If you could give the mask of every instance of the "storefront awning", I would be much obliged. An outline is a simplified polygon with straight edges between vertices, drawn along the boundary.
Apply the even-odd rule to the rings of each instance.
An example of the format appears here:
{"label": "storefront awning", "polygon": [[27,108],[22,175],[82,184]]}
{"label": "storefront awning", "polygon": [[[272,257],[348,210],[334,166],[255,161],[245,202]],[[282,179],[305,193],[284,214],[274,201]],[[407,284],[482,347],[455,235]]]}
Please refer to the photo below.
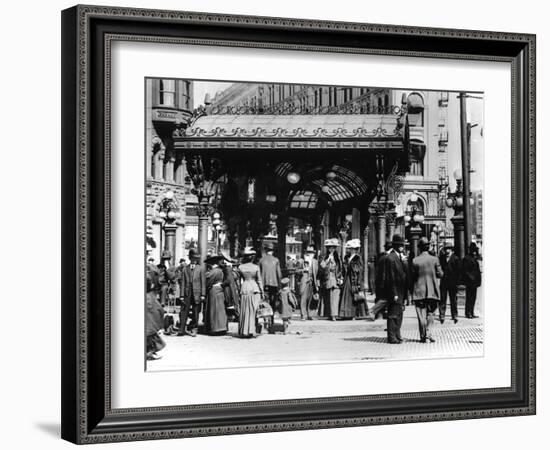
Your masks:
{"label": "storefront awning", "polygon": [[356,114],[300,115],[209,115],[198,118],[184,134],[175,138],[175,147],[182,149],[214,149],[218,148],[233,149],[241,148],[245,149],[256,148],[275,149],[279,148],[324,149],[337,148],[382,150],[386,149],[399,150],[403,149],[404,143],[403,130],[399,126],[396,115],[364,115]]}

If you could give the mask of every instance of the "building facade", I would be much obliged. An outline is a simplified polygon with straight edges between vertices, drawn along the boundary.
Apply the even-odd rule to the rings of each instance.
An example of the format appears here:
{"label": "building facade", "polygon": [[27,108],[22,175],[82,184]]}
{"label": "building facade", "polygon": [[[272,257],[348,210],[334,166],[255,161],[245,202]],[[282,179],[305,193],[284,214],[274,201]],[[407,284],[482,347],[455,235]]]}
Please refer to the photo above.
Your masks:
{"label": "building facade", "polygon": [[[299,116],[310,115],[368,116],[403,117],[405,110],[410,143],[408,172],[400,177],[392,206],[381,211],[376,202],[368,206],[368,213],[354,206],[345,216],[349,223],[345,238],[361,238],[368,247],[366,252],[372,260],[394,232],[400,232],[410,241],[411,235],[410,217],[422,216],[421,234],[442,245],[445,240],[452,240],[453,232],[451,221],[454,212],[444,206],[450,175],[457,167],[449,167],[449,152],[460,153],[460,107],[457,95],[449,92],[399,90],[395,89],[276,84],[236,83],[212,97],[207,96],[197,110],[193,97],[193,80],[148,79],[146,89],[146,166],[147,252],[158,262],[167,253],[173,263],[186,256],[189,248],[197,246],[200,232],[199,218],[200,204],[187,167],[183,149],[175,149],[174,137],[186,135],[186,127],[191,127],[197,116],[239,115],[273,117],[292,115],[299,121]],[[311,240],[311,224],[292,219],[286,226],[287,254],[297,256]],[[214,226],[210,216],[207,221],[208,252],[230,248],[227,225]],[[293,199],[291,207],[302,207],[313,198],[301,193]],[[331,237],[329,231],[329,215],[319,218],[326,238]],[[277,232],[270,230],[265,240],[277,240]],[[476,222],[475,233],[481,238],[482,227]],[[437,224],[439,230],[434,237],[434,228]]]}
{"label": "building facade", "polygon": [[[459,102],[457,96],[448,92],[430,91],[406,91],[397,89],[272,84],[237,83],[207,100],[209,110],[213,113],[314,114],[332,113],[385,114],[398,114],[407,106],[410,129],[410,137],[413,147],[410,157],[410,170],[404,178],[395,211],[386,217],[387,237],[397,231],[408,237],[409,233],[404,219],[413,206],[423,215],[422,234],[433,239],[432,230],[436,224],[441,230],[441,241],[452,236],[452,226],[450,219],[453,214],[445,206],[446,191],[449,185],[449,173],[456,169],[448,167],[448,151],[460,152]],[[374,214],[370,229],[371,254],[376,254],[376,228],[380,225],[375,222]],[[352,227],[353,238],[360,234],[357,226]]]}
{"label": "building facade", "polygon": [[189,220],[186,207],[191,185],[186,180],[185,160],[183,154],[175,151],[173,143],[174,132],[186,126],[193,110],[193,81],[166,79],[146,79],[146,103],[145,107],[146,119],[145,145],[146,149],[146,222],[147,232],[146,247],[148,255],[158,263],[163,255],[173,263],[181,258],[187,253],[185,242],[186,230]]}

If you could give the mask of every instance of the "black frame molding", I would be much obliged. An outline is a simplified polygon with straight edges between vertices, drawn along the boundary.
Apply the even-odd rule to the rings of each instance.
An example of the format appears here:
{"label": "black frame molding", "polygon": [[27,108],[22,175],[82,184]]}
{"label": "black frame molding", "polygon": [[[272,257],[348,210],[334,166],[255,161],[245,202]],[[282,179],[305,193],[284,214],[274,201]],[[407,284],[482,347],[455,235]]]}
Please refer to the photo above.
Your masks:
{"label": "black frame molding", "polygon": [[[119,441],[321,428],[535,414],[535,35],[521,34],[248,16],[227,15],[79,5],[62,11],[62,438],[79,444]],[[249,47],[499,61],[510,62],[512,69],[512,326],[512,384],[510,388],[406,394],[324,398],[123,410],[111,409],[110,391],[110,45],[114,39],[164,43],[187,43]]]}

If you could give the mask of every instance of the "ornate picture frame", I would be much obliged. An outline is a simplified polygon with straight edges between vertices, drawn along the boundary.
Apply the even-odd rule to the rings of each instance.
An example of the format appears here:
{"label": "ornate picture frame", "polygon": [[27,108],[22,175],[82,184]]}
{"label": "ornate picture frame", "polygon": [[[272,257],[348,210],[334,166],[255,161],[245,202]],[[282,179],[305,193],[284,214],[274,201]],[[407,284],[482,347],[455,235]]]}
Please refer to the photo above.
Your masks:
{"label": "ornate picture frame", "polygon": [[[322,21],[91,6],[76,6],[62,12],[62,377],[62,437],[74,443],[91,443],[355,426],[535,414],[535,35]],[[111,45],[115,40],[174,44],[183,43],[237,47],[450,59],[455,60],[500,61],[511,64],[512,134],[511,212],[512,236],[511,386],[504,388],[295,399],[202,405],[113,409],[111,402],[111,333],[110,186],[112,182],[110,144],[110,69]]]}

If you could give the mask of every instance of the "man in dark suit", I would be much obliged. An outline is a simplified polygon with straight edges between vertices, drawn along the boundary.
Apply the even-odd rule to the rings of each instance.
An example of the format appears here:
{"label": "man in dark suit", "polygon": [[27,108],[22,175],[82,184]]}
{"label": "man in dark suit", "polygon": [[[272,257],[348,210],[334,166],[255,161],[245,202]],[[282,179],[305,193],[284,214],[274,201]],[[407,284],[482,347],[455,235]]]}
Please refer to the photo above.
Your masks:
{"label": "man in dark suit", "polygon": [[449,298],[451,309],[451,316],[454,323],[458,323],[457,292],[457,287],[461,280],[461,268],[462,266],[460,257],[455,254],[453,245],[449,243],[445,245],[444,253],[439,256],[440,264],[443,271],[443,276],[440,283],[440,293],[439,314],[440,322],[443,324],[445,320],[447,299],[447,293]]}
{"label": "man in dark suit", "polygon": [[[177,336],[191,335],[189,336],[196,336],[201,305],[205,301],[206,293],[206,274],[205,267],[200,262],[200,256],[195,249],[189,249],[189,255],[190,263],[183,268],[180,283],[181,288],[180,297],[181,304],[180,315],[180,329]],[[190,314],[191,318],[190,324],[191,332],[187,330],[187,320]]]}
{"label": "man in dark suit", "polygon": [[273,309],[273,311],[278,311],[277,305],[278,301],[278,295],[281,283],[282,276],[280,263],[278,258],[273,255],[274,248],[272,243],[266,243],[265,248],[266,254],[261,259],[259,263],[263,286],[264,286],[264,292],[267,300]]}
{"label": "man in dark suit", "polygon": [[439,259],[428,252],[430,244],[427,238],[423,237],[419,240],[418,247],[420,252],[419,256],[415,257],[412,262],[411,274],[413,285],[412,299],[415,306],[418,320],[420,338],[421,342],[436,342],[431,334],[431,330],[434,320],[434,313],[438,306],[440,298],[439,283],[437,279],[443,277],[443,272],[440,265]]}
{"label": "man in dark suit", "polygon": [[476,244],[472,242],[470,245],[468,254],[463,258],[463,281],[466,287],[466,294],[465,317],[470,319],[479,317],[475,315],[475,304],[477,296],[477,289],[481,284],[481,272],[478,260],[480,258],[479,254],[479,250]]}
{"label": "man in dark suit", "polygon": [[403,319],[403,303],[405,299],[407,287],[407,269],[402,259],[405,244],[404,239],[401,235],[397,234],[392,237],[392,249],[380,261],[379,293],[377,293],[380,297],[387,300],[387,333],[388,343],[393,344],[402,344],[401,327]]}
{"label": "man in dark suit", "polygon": [[381,283],[383,272],[384,259],[389,253],[392,249],[392,245],[391,242],[386,242],[384,246],[384,251],[380,253],[377,257],[376,266],[376,271],[374,287],[375,297],[375,304],[371,310],[368,315],[372,321],[376,320],[381,313],[386,310],[388,300],[385,296],[385,291],[383,291],[381,287]]}

